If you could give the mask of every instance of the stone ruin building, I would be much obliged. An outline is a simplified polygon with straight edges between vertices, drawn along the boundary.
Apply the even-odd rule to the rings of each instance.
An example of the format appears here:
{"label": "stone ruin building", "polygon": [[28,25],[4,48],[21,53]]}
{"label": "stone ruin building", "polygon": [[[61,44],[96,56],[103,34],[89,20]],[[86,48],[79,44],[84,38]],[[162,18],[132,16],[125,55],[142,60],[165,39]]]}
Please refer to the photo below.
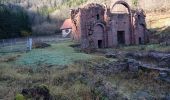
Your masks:
{"label": "stone ruin building", "polygon": [[[132,10],[128,4],[124,1],[117,1],[109,8],[106,6],[101,5],[92,3],[85,6],[77,9],[71,10],[71,19],[73,24],[72,27],[72,32],[73,30],[72,36],[73,38],[81,43],[81,47],[84,48],[101,48],[114,47],[120,45],[127,45],[144,44],[148,42],[149,41],[148,36],[148,34],[145,21],[145,15],[143,10],[142,9]],[[112,11],[117,4],[123,5],[126,8],[127,12],[112,12]]]}

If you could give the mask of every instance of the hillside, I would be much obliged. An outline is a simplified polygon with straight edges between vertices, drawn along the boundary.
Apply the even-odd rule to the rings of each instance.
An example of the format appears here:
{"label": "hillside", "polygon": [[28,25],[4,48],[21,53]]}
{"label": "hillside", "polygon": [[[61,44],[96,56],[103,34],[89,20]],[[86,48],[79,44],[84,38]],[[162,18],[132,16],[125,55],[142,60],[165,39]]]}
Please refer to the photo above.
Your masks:
{"label": "hillside", "polygon": [[147,16],[147,24],[148,28],[152,31],[153,34],[152,35],[157,41],[158,42],[168,42],[169,45],[170,33],[169,35],[170,31],[170,13],[169,15],[170,10],[168,10],[164,12],[151,12],[146,14]]}

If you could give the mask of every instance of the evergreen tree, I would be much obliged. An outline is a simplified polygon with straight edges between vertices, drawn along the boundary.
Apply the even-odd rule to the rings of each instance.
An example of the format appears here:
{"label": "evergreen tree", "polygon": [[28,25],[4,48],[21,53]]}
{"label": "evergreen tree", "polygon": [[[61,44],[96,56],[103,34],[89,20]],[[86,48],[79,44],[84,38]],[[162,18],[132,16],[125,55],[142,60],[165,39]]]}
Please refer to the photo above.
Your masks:
{"label": "evergreen tree", "polygon": [[22,36],[22,32],[21,34],[22,31],[27,31],[29,34],[31,31],[31,27],[29,23],[29,19],[27,13],[20,8],[14,9],[18,11],[13,11],[15,10],[4,5],[1,5],[0,8],[0,38],[10,38]]}

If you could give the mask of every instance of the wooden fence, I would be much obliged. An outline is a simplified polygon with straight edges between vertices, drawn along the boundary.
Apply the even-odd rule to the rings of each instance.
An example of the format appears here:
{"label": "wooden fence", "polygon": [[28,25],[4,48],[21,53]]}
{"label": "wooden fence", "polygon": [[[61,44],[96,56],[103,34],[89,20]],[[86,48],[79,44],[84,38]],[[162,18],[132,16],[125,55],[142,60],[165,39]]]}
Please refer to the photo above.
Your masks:
{"label": "wooden fence", "polygon": [[19,52],[28,51],[32,49],[32,39],[30,38],[25,38],[21,39],[1,39],[0,42],[0,53],[15,52]]}
{"label": "wooden fence", "polygon": [[43,36],[39,37],[23,38],[7,39],[1,39],[0,42],[0,53],[4,53],[17,52],[23,52],[32,50],[32,45],[37,42],[53,43],[56,43],[61,42],[66,40],[70,40],[70,38],[60,38],[62,37],[59,35],[54,36]]}

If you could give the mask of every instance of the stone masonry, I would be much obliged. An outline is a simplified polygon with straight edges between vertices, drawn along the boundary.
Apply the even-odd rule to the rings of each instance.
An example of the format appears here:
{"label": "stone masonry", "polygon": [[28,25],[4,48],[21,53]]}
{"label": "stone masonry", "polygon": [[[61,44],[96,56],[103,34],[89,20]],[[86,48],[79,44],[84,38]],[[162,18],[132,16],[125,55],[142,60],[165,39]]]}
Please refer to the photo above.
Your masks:
{"label": "stone masonry", "polygon": [[[86,5],[80,8],[71,10],[71,19],[73,24],[72,29],[73,30],[72,37],[76,40],[80,42],[83,49],[90,48],[101,48],[114,47],[120,45],[127,45],[144,44],[148,42],[149,41],[148,34],[146,26],[145,18],[145,14],[143,10],[141,9],[132,10],[128,4],[124,1],[116,1],[109,9],[106,5],[94,4],[94,3]],[[127,12],[113,12],[113,9],[118,5],[123,5],[126,9],[127,7]]]}

